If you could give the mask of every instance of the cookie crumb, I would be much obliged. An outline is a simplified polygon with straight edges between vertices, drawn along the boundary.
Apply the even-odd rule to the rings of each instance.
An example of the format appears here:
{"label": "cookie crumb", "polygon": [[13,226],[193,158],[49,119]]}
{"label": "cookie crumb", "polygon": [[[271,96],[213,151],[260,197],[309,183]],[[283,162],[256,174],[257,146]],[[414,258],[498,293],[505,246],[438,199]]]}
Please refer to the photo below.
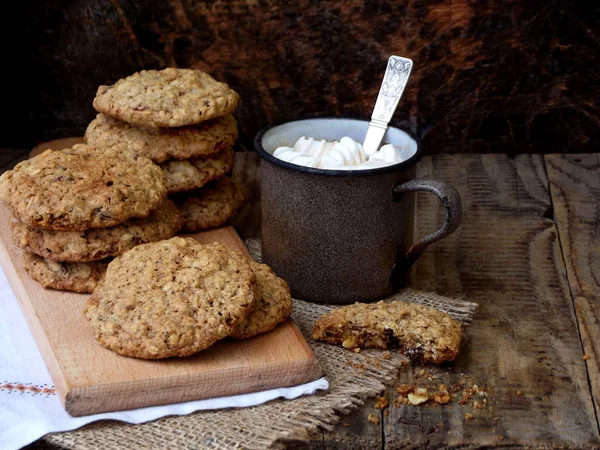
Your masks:
{"label": "cookie crumb", "polygon": [[388,351],[386,351],[382,353],[381,358],[385,360],[390,360],[391,358],[391,353]]}
{"label": "cookie crumb", "polygon": [[415,387],[416,386],[405,384],[403,384],[396,387],[396,391],[401,395],[405,396],[409,393],[414,391]]}
{"label": "cookie crumb", "polygon": [[438,390],[434,395],[434,401],[439,404],[447,404],[451,402],[451,398],[450,394],[446,385],[440,384],[438,388]]}
{"label": "cookie crumb", "polygon": [[400,395],[395,399],[394,400],[394,405],[396,408],[400,408],[402,405],[406,405],[410,403],[409,402],[407,398],[404,396]]}
{"label": "cookie crumb", "polygon": [[376,399],[374,407],[377,409],[383,409],[387,407],[388,405],[388,401],[386,397],[384,396],[377,396]]}
{"label": "cookie crumb", "polygon": [[374,413],[370,413],[368,416],[368,421],[371,423],[376,424],[376,425],[380,423],[379,420]]}
{"label": "cookie crumb", "polygon": [[360,353],[361,349],[359,348],[355,348],[353,349],[354,353]]}
{"label": "cookie crumb", "polygon": [[473,419],[473,415],[469,413],[465,413],[465,419],[467,420],[471,420]]}
{"label": "cookie crumb", "polygon": [[591,359],[591,356],[587,354],[584,354],[583,356],[583,360],[585,360],[586,361]]}
{"label": "cookie crumb", "polygon": [[417,388],[414,393],[410,393],[408,394],[408,398],[409,402],[413,405],[419,405],[424,403],[428,401],[429,399],[429,394],[427,390],[428,389],[421,388]]}
{"label": "cookie crumb", "polygon": [[351,338],[346,338],[342,343],[343,348],[352,349],[356,347],[356,342]]}
{"label": "cookie crumb", "polygon": [[519,389],[516,393],[516,395],[520,397],[523,396],[523,392],[520,390]]}
{"label": "cookie crumb", "polygon": [[504,436],[500,435],[497,436],[498,440],[503,440],[504,438]]}

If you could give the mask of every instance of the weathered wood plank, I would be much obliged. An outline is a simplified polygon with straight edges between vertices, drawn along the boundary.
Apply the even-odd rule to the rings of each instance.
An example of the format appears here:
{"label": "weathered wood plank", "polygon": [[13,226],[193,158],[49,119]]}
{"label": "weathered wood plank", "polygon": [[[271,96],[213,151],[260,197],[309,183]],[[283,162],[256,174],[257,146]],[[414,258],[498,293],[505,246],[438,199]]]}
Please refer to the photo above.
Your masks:
{"label": "weathered wood plank", "polygon": [[[453,183],[461,194],[465,211],[463,224],[455,234],[431,247],[418,262],[413,272],[412,285],[415,289],[432,290],[445,295],[459,295],[480,303],[478,315],[467,331],[461,352],[454,364],[444,367],[425,367],[423,376],[419,365],[400,374],[398,382],[434,387],[443,384],[457,387],[457,396],[449,405],[437,406],[431,403],[419,406],[405,405],[391,408],[385,426],[386,448],[457,446],[542,446],[593,447],[600,443],[573,307],[570,298],[556,230],[548,212],[551,206],[541,156],[522,155],[513,160],[504,155],[440,156],[424,159],[419,167],[419,176],[436,178]],[[443,213],[435,198],[419,194],[417,229],[422,233],[430,231],[443,222]],[[464,404],[459,403],[460,394],[475,384],[485,395],[475,394]],[[390,401],[398,395],[390,392]]]}
{"label": "weathered wood plank", "polygon": [[[385,421],[382,411],[378,410],[373,407],[374,399],[366,399],[363,406],[347,415],[342,416],[340,423],[330,432],[324,432],[323,441],[325,450],[382,449],[384,445],[382,432]],[[368,418],[370,414],[374,414],[379,421],[379,424],[369,422]]]}
{"label": "weathered wood plank", "polygon": [[[382,432],[385,418],[382,411],[378,410],[373,407],[373,399],[367,399],[364,406],[355,411],[341,417],[341,421],[334,427],[332,431],[319,431],[309,432],[303,440],[285,440],[280,442],[288,450],[345,450],[368,449],[382,449],[384,445]],[[372,413],[381,421],[377,424],[369,422],[367,417]]]}
{"label": "weathered wood plank", "polygon": [[[551,205],[542,157],[522,155],[513,160],[505,156],[467,156],[426,157],[420,164],[419,177],[430,176],[452,182],[461,192],[466,212],[463,225],[456,234],[430,248],[417,264],[413,272],[413,287],[449,295],[464,295],[481,304],[481,311],[467,333],[462,353],[455,364],[441,368],[427,366],[425,377],[419,364],[400,373],[396,386],[405,383],[436,387],[440,384],[457,387],[457,398],[449,405],[403,406],[397,409],[392,402],[398,395],[393,388],[387,392],[390,403],[388,418],[381,416],[386,448],[413,446],[476,445],[502,446],[506,445],[585,446],[598,445],[598,438],[576,326],[558,246],[556,231],[550,218]],[[340,424],[331,432],[315,435],[302,442],[286,442],[290,448],[356,448],[359,442],[364,448],[378,448],[383,444],[375,439],[380,427],[367,423],[368,414],[374,411],[372,398],[360,410],[343,417]],[[436,227],[444,218],[436,198],[423,194],[418,201],[418,228],[424,233]],[[259,178],[251,175],[256,170],[254,154],[237,157],[243,158],[248,188],[260,183]],[[476,383],[487,396],[474,394],[465,405],[458,404],[460,395]],[[474,400],[485,407],[480,409],[473,407]],[[473,414],[473,420],[465,420],[465,413]]]}
{"label": "weathered wood plank", "polygon": [[575,154],[573,155],[546,155],[545,157],[555,218],[567,272],[568,279],[577,317],[593,395],[597,415],[600,410],[600,191],[600,154]]}

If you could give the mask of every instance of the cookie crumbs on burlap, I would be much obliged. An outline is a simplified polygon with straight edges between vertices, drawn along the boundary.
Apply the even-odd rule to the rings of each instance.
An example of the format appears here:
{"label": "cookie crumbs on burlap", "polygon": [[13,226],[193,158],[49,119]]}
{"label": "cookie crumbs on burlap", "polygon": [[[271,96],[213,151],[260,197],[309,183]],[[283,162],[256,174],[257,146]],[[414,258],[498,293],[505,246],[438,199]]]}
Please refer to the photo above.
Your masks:
{"label": "cookie crumbs on burlap", "polygon": [[84,313],[94,330],[96,338],[102,345],[122,355],[147,359],[156,359],[174,356],[182,357],[197,353],[230,334],[255,306],[254,288],[255,276],[244,256],[217,243],[203,245],[192,238],[175,237],[169,240],[140,245],[118,257],[110,263],[105,277],[87,300]]}

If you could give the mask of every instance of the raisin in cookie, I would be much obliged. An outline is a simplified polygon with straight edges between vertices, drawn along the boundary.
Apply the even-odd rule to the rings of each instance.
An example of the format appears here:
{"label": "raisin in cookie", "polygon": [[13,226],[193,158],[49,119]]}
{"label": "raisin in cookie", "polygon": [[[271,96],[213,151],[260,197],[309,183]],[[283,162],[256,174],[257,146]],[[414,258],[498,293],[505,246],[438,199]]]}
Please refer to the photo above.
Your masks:
{"label": "raisin in cookie", "polygon": [[292,312],[292,299],[289,288],[286,282],[275,274],[269,266],[251,261],[250,264],[256,276],[255,292],[256,302],[255,308],[241,324],[237,326],[230,336],[237,339],[249,338],[272,330],[275,326],[289,318]]}
{"label": "raisin in cookie", "polygon": [[225,175],[232,169],[234,156],[232,148],[213,155],[185,160],[171,160],[159,165],[165,175],[168,193],[172,194],[199,188],[205,185],[209,182]]}
{"label": "raisin in cookie", "polygon": [[189,69],[168,68],[163,70],[143,70],[120,80],[110,86],[100,86],[92,104],[97,111],[138,126],[147,127],[176,127],[195,124],[231,113],[238,107],[239,95],[226,84],[218,81],[206,73],[199,70]]}
{"label": "raisin in cookie", "polygon": [[223,177],[202,188],[173,197],[182,215],[182,232],[196,232],[221,226],[236,215],[239,210],[245,205],[249,198],[249,194],[244,186],[234,182],[227,177]]}
{"label": "raisin in cookie", "polygon": [[101,151],[88,145],[79,144],[61,151],[47,151],[35,157],[20,163],[12,170],[6,172],[0,176],[0,200],[8,206],[14,216],[28,226],[58,230],[81,230],[114,226],[134,217],[145,217],[163,201],[167,193],[164,174],[150,159],[139,156],[131,151],[105,149]]}
{"label": "raisin in cookie", "polygon": [[106,272],[108,264],[107,260],[84,263],[72,262],[64,262],[62,263],[47,259],[41,257],[32,253],[24,251],[22,254],[22,262],[25,269],[33,279],[39,282],[43,287],[48,288],[85,293],[89,293],[93,291]]}
{"label": "raisin in cookie", "polygon": [[160,164],[170,159],[187,159],[217,153],[232,148],[238,136],[237,122],[231,114],[193,126],[177,128],[163,128],[157,129],[138,127],[100,113],[88,126],[85,135],[85,139],[88,144],[102,148],[126,148],[151,159],[156,163]]}
{"label": "raisin in cookie", "polygon": [[106,275],[86,302],[84,314],[90,323],[100,344],[122,355],[147,359],[156,359],[174,356],[188,356],[204,349],[230,334],[255,306],[254,290],[255,276],[246,259],[238,252],[229,249],[218,243],[204,245],[192,238],[176,237],[168,240],[138,246],[113,260],[109,265]]}
{"label": "raisin in cookie", "polygon": [[357,303],[353,305],[336,308],[323,316],[314,324],[313,338],[333,344],[340,344],[347,348],[376,348],[387,349],[396,348],[409,357],[437,363],[453,360],[458,353],[462,334],[461,325],[447,314],[428,306],[397,301],[389,303],[381,301],[373,304]]}
{"label": "raisin in cookie", "polygon": [[131,219],[114,227],[89,229],[81,231],[63,231],[47,230],[26,226],[16,218],[12,218],[11,223],[13,239],[15,245],[45,258],[63,262],[86,262],[99,260],[109,257],[119,255],[138,245],[170,238],[176,235],[181,225],[181,217],[178,209],[171,200],[166,199],[148,217]]}

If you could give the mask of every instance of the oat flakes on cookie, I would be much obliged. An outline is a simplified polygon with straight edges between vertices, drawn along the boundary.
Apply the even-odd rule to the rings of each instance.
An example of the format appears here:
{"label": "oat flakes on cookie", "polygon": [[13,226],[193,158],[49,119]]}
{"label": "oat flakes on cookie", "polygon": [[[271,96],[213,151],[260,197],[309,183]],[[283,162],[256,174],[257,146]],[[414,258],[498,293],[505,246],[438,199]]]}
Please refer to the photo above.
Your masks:
{"label": "oat flakes on cookie", "polygon": [[313,338],[333,344],[340,344],[346,348],[363,348],[398,349],[408,357],[436,363],[453,360],[457,356],[461,340],[462,332],[460,324],[449,315],[434,308],[428,306],[398,301],[388,303],[381,301],[373,304],[358,303],[337,308],[322,316],[314,325]]}
{"label": "oat flakes on cookie", "polygon": [[109,265],[106,275],[86,302],[84,314],[90,323],[100,344],[122,355],[147,359],[156,359],[174,356],[188,356],[207,348],[217,341],[229,335],[255,306],[254,288],[255,276],[248,262],[241,253],[229,249],[218,243],[204,245],[192,238],[177,237],[167,240],[138,246],[113,260]]}
{"label": "oat flakes on cookie", "polygon": [[256,276],[255,292],[256,302],[255,308],[242,323],[237,326],[230,336],[237,339],[249,338],[270,331],[280,323],[288,319],[291,315],[293,306],[292,299],[289,288],[286,282],[275,274],[269,266],[251,261],[250,264]]}
{"label": "oat flakes on cookie", "polygon": [[231,113],[238,107],[239,95],[225,83],[216,80],[206,73],[199,70],[189,69],[168,68],[163,70],[143,70],[120,80],[110,86],[100,86],[92,104],[97,111],[135,125],[145,127],[176,127],[195,124]]}
{"label": "oat flakes on cookie", "polygon": [[177,128],[146,128],[134,126],[130,124],[102,114],[98,115],[88,126],[85,135],[85,139],[88,144],[103,148],[127,148],[151,159],[158,164],[162,163],[170,159],[187,159],[217,153],[232,148],[238,136],[237,122],[231,114],[192,126]]}
{"label": "oat flakes on cookie", "polygon": [[58,262],[48,259],[43,258],[30,252],[22,251],[22,262],[25,269],[33,279],[40,283],[43,287],[48,288],[85,293],[91,293],[105,274],[108,264],[108,260],[89,262]]}
{"label": "oat flakes on cookie", "polygon": [[100,260],[105,258],[119,255],[138,245],[170,238],[176,235],[181,225],[181,217],[178,209],[171,200],[165,199],[148,217],[131,219],[114,227],[89,229],[81,231],[64,231],[46,230],[25,225],[13,216],[11,223],[13,242],[19,247],[48,259],[63,262],[86,262]]}
{"label": "oat flakes on cookie", "polygon": [[61,151],[47,151],[35,157],[20,163],[12,170],[6,172],[0,176],[0,200],[10,209],[14,216],[28,226],[58,230],[84,230],[90,228],[102,228],[114,226],[134,217],[145,217],[163,201],[167,193],[164,174],[151,160],[126,150],[97,149],[83,143]]}
{"label": "oat flakes on cookie", "polygon": [[196,232],[218,227],[224,224],[236,215],[239,210],[246,204],[249,198],[248,192],[244,186],[225,177],[221,178],[197,190],[186,192],[173,198],[180,210],[183,222],[181,232]]}
{"label": "oat flakes on cookie", "polygon": [[165,175],[168,193],[171,194],[182,192],[202,187],[212,180],[222,177],[232,170],[234,157],[233,149],[229,149],[213,155],[185,160],[170,160],[160,165]]}

